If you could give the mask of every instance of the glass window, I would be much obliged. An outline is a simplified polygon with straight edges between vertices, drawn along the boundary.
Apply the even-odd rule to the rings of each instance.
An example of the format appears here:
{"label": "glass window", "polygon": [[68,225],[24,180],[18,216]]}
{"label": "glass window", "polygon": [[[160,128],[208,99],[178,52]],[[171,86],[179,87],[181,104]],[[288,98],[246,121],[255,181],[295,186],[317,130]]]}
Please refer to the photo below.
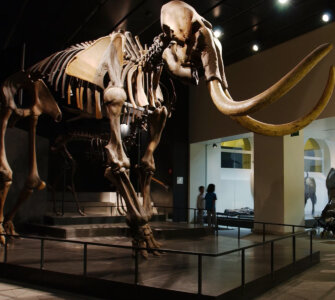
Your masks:
{"label": "glass window", "polygon": [[221,142],[221,168],[249,169],[251,169],[251,148],[250,141],[246,138],[236,140]]}
{"label": "glass window", "polygon": [[322,166],[323,158],[323,154],[317,141],[311,138],[307,140],[307,141],[304,148],[304,171],[307,172],[319,172],[321,173],[323,171]]}

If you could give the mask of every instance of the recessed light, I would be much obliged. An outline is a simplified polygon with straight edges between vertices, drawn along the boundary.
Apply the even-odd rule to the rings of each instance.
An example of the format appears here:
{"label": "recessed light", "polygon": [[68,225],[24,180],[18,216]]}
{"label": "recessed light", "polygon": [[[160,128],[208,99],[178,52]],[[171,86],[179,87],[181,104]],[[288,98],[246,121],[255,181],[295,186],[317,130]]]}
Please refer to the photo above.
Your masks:
{"label": "recessed light", "polygon": [[220,38],[223,34],[223,30],[220,28],[214,28],[214,35],[216,38]]}
{"label": "recessed light", "polygon": [[324,13],[322,16],[322,21],[325,22],[325,23],[330,21],[330,14],[328,13]]}
{"label": "recessed light", "polygon": [[257,44],[253,44],[252,49],[254,52],[260,51],[259,50],[259,45]]}
{"label": "recessed light", "polygon": [[288,4],[289,0],[278,0],[278,2],[282,5]]}

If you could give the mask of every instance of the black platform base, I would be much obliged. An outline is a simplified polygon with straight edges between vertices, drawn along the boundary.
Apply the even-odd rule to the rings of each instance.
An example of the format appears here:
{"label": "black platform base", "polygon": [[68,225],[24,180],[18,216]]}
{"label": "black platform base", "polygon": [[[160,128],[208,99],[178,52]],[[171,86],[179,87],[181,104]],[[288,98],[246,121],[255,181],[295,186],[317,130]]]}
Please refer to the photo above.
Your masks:
{"label": "black platform base", "polygon": [[[44,216],[43,224],[46,225],[57,226],[76,225],[99,224],[108,224],[121,223],[125,223],[127,217],[123,216],[114,216],[96,215],[92,215],[82,216],[75,213],[67,214],[62,216],[48,215]],[[167,217],[163,214],[159,214],[157,215],[153,215],[151,221],[165,221]]]}
{"label": "black platform base", "polygon": [[312,256],[298,260],[295,264],[291,264],[276,271],[272,274],[247,283],[244,287],[240,287],[220,295],[216,296],[210,296],[193,293],[181,292],[172,290],[118,282],[69,274],[26,267],[8,264],[0,263],[0,277],[8,279],[46,286],[97,297],[108,299],[166,299],[170,298],[187,300],[188,299],[251,299],[298,273],[320,262],[320,252],[315,252]]}
{"label": "black platform base", "polygon": [[[88,217],[64,217],[64,220],[60,217],[47,218],[46,224],[29,223],[25,225],[24,229],[25,233],[35,234],[58,238],[78,238],[93,237],[116,236],[130,236],[129,227],[126,225],[124,217],[96,216],[92,216]],[[150,225],[156,238],[162,238],[167,239],[171,238],[198,237],[206,235],[212,232],[212,229],[205,227],[191,224],[181,223],[164,222],[166,216],[162,215],[154,215],[150,222]],[[53,223],[54,225],[48,224]]]}

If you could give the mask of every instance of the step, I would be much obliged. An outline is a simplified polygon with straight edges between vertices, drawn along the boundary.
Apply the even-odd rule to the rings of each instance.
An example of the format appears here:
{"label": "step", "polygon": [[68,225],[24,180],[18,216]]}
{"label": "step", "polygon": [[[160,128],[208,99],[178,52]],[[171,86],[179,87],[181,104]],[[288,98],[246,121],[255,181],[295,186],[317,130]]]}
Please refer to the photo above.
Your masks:
{"label": "step", "polygon": [[[96,224],[106,224],[121,223],[126,221],[125,216],[109,216],[99,214],[93,215],[82,216],[77,213],[67,213],[62,216],[52,215],[44,215],[43,225],[73,225]],[[152,216],[152,221],[165,221],[165,214],[158,214]]]}
{"label": "step", "polygon": [[[27,232],[34,233],[38,233],[38,235],[45,235],[57,238],[73,238],[107,236],[130,236],[129,228],[123,221],[122,223],[102,224],[88,224],[66,225],[48,225],[33,223],[27,224],[25,228]],[[193,225],[168,222],[149,222],[155,237],[159,239],[181,238],[190,237],[198,237],[207,235],[211,233],[212,229],[199,226],[198,225],[194,226]]]}
{"label": "step", "polygon": [[76,238],[85,237],[108,236],[129,236],[128,228],[124,226],[124,223],[106,224],[93,224],[71,225],[46,225],[34,223],[26,225],[26,230],[32,233],[38,233],[38,235],[46,235],[50,237],[61,238]]}

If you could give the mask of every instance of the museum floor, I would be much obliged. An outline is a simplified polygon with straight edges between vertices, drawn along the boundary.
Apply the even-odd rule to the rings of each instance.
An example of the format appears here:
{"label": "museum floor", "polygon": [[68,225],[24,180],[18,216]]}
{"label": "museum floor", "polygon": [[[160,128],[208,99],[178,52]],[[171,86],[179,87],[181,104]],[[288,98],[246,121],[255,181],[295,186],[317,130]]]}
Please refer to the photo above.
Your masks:
{"label": "museum floor", "polygon": [[[313,249],[321,251],[321,263],[294,277],[285,283],[271,290],[256,299],[334,299],[335,293],[335,240],[321,240],[317,235]],[[147,260],[141,260],[139,265],[140,275],[140,284],[184,291],[196,291],[197,277],[197,270],[196,257],[172,254],[163,254],[160,258],[152,257]],[[111,251],[111,249],[101,249],[89,248],[88,253],[88,275],[97,277],[125,282],[133,282],[133,264],[128,250]],[[240,285],[240,259],[237,254],[231,254],[225,257],[213,258],[203,258],[203,294],[215,295]],[[261,236],[250,234],[249,230],[244,230],[239,246],[236,237],[236,230],[231,229],[220,232],[218,237],[213,235],[187,239],[170,239],[164,240],[164,248],[194,251],[204,251],[213,252],[222,251],[261,241]],[[55,290],[43,289],[36,286],[26,285],[15,282],[3,281],[0,285],[0,299],[96,299],[91,297],[67,293]],[[82,271],[81,258],[82,251],[75,245],[60,248],[52,242],[47,242],[45,256],[45,269],[78,274]],[[32,241],[18,240],[9,247],[8,262],[33,267],[38,265],[38,260],[35,255],[39,248],[38,242]],[[269,264],[264,261],[264,252],[269,250],[256,248],[246,251],[246,281],[252,280],[268,271]],[[290,241],[281,241],[275,247],[275,269],[285,264],[291,260],[291,253],[287,244]],[[122,237],[112,238],[86,238],[87,241],[124,244],[129,244],[129,239]],[[297,260],[308,252],[308,238],[297,238]]]}

